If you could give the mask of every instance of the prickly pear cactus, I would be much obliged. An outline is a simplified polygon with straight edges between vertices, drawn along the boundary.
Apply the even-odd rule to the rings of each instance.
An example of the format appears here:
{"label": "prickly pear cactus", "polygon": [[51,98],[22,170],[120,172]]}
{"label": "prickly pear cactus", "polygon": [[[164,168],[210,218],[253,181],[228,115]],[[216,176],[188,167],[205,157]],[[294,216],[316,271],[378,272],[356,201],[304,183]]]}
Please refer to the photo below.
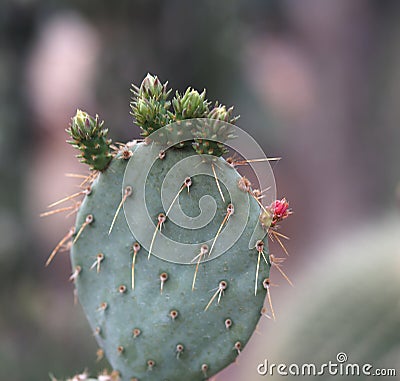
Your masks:
{"label": "prickly pear cactus", "polygon": [[[233,125],[232,109],[218,104],[210,111],[205,94],[189,88],[182,96],[177,93],[171,104],[168,98],[170,90],[155,77],[148,75],[140,86],[133,89],[132,112],[146,139],[113,146],[99,120],[79,111],[73,119],[69,131],[73,143],[81,152],[80,157],[95,170],[84,182],[84,198],[79,208],[75,226],[56,248],[71,239],[72,281],[99,346],[121,380],[202,380],[207,379],[234,361],[249,340],[262,314],[274,314],[271,304],[264,308],[264,298],[269,295],[269,271],[273,262],[268,254],[267,232],[271,224],[266,222],[266,213],[272,222],[276,208],[265,203],[274,199],[273,175],[258,182],[271,186],[262,200],[261,191],[253,190],[249,181],[235,169],[235,161],[222,158],[228,140],[240,135]],[[281,220],[290,213],[287,206]],[[264,160],[263,165],[269,172],[268,161]]]}

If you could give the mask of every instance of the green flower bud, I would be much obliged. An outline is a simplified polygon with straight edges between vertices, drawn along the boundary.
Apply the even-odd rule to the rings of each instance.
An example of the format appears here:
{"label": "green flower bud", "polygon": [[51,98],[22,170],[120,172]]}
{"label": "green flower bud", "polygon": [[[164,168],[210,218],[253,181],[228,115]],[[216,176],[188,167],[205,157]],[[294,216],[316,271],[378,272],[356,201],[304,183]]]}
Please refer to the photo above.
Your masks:
{"label": "green flower bud", "polygon": [[107,137],[108,133],[107,129],[102,128],[104,121],[100,122],[97,114],[96,117],[92,117],[87,113],[78,109],[75,116],[71,120],[70,126],[66,131],[72,139],[67,142],[72,144],[74,148],[77,148],[80,152],[79,158],[81,158],[81,162],[88,164],[92,170],[104,171],[107,167],[112,158],[110,145],[112,140]]}
{"label": "green flower bud", "polygon": [[198,91],[188,87],[184,94],[182,95],[177,92],[172,102],[175,114],[175,120],[180,120],[196,118],[202,118],[206,117],[209,111],[209,106],[210,102],[205,98],[206,94],[206,89],[200,94]]}

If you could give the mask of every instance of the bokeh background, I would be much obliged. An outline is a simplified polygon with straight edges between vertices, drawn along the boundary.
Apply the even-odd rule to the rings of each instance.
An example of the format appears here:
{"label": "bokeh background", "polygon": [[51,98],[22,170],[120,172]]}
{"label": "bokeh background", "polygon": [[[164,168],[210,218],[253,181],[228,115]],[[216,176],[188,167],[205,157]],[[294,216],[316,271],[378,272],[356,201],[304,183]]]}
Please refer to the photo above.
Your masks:
{"label": "bokeh background", "polygon": [[[241,117],[239,124],[261,144],[268,156],[283,156],[281,162],[273,164],[279,195],[288,197],[295,212],[283,229],[292,239],[286,244],[291,255],[284,268],[295,284],[294,290],[275,272],[271,275],[273,283],[281,285],[271,290],[278,322],[262,318],[258,330],[238,361],[219,375],[216,380],[260,380],[255,367],[266,358],[275,361],[299,361],[334,360],[336,353],[346,351],[351,359],[394,368],[400,364],[400,245],[399,241],[400,169],[400,2],[373,0],[234,0],[230,1],[158,0],[57,0],[2,0],[0,8],[0,379],[9,381],[48,380],[49,371],[61,379],[87,368],[94,373],[108,365],[104,362],[96,363],[96,344],[79,306],[73,304],[72,286],[67,282],[70,271],[68,253],[60,253],[49,269],[43,267],[48,254],[73,223],[73,217],[55,216],[40,220],[39,215],[49,203],[78,190],[76,179],[65,177],[66,172],[84,173],[66,139],[65,129],[78,106],[105,119],[114,140],[123,141],[140,136],[129,114],[130,83],[139,83],[148,71],[182,91],[188,84],[200,90],[208,88],[208,97],[235,106]],[[274,253],[282,256],[278,246],[271,246]],[[370,317],[363,330],[359,323]]]}

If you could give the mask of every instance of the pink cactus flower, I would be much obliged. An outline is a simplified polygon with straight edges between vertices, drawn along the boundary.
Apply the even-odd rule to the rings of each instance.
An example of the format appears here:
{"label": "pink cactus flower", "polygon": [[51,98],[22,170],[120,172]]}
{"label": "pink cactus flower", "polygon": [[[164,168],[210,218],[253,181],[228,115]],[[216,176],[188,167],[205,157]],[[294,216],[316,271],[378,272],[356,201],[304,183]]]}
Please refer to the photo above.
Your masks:
{"label": "pink cactus flower", "polygon": [[275,226],[277,223],[283,220],[293,213],[292,212],[292,211],[289,207],[289,202],[285,199],[287,198],[282,198],[281,200],[277,200],[273,201],[269,207],[269,208],[273,214],[271,225],[271,227]]}

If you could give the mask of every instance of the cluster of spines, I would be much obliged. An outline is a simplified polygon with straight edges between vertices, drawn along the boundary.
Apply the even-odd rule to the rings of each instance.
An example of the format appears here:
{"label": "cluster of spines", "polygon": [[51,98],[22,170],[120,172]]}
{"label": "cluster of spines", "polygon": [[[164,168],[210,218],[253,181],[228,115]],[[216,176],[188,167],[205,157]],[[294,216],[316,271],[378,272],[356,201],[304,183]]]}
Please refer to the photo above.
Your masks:
{"label": "cluster of spines", "polygon": [[[195,126],[192,132],[193,138],[191,142],[194,150],[199,154],[207,154],[217,156],[221,156],[227,152],[224,142],[235,137],[231,129],[228,124],[218,122],[223,122],[234,124],[239,117],[233,117],[233,107],[228,108],[224,105],[216,103],[214,107],[210,109],[211,102],[206,99],[206,90],[200,93],[189,86],[182,95],[177,91],[172,101],[168,100],[171,90],[167,88],[167,82],[162,84],[159,79],[155,76],[148,74],[139,88],[132,84],[133,99],[131,103],[132,113],[135,123],[142,129],[142,135],[146,137],[157,130],[172,123],[195,118],[203,118],[211,120],[200,127]],[[181,128],[186,128],[188,127],[177,123],[168,130],[171,135],[173,140],[179,141],[179,137],[182,133]],[[180,148],[189,143],[181,142],[174,146]]]}
{"label": "cluster of spines", "polygon": [[76,115],[71,120],[70,126],[66,131],[72,139],[68,141],[73,147],[78,149],[81,153],[77,156],[81,162],[88,164],[92,170],[104,171],[108,166],[112,158],[111,148],[110,146],[112,142],[108,137],[108,129],[103,128],[104,121],[100,121],[97,114],[95,118],[80,110],[77,110]]}

